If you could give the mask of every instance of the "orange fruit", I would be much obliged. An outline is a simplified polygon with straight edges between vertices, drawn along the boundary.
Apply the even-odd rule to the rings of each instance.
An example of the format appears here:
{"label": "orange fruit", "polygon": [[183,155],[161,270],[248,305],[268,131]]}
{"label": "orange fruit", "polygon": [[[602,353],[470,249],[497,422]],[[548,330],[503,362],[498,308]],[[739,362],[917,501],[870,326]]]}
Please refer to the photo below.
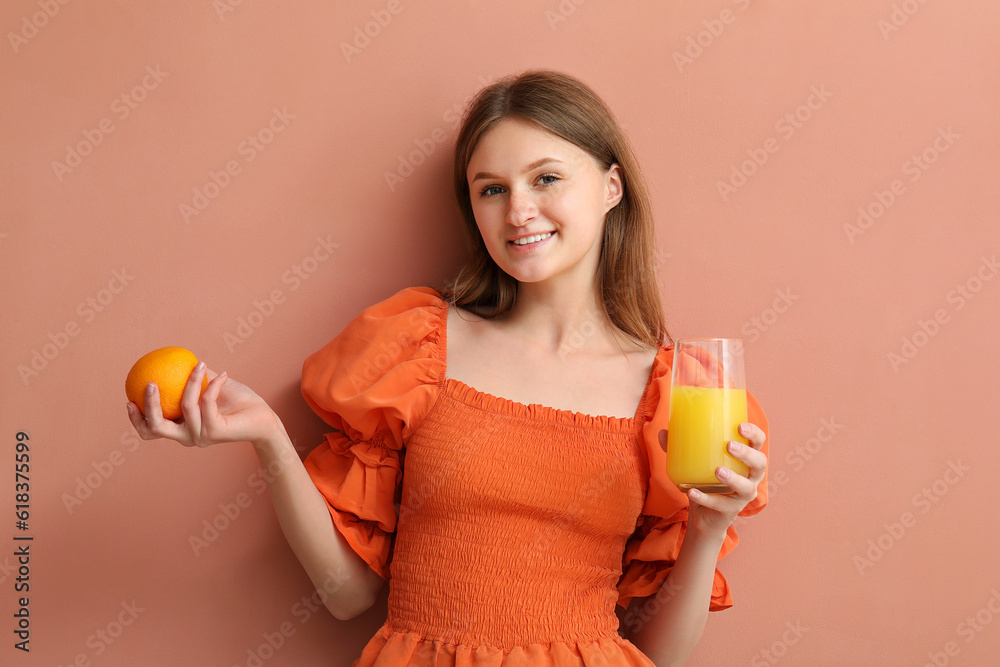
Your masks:
{"label": "orange fruit", "polygon": [[[164,347],[148,353],[135,362],[126,378],[125,387],[127,398],[138,406],[140,411],[144,416],[145,400],[145,388],[149,382],[154,382],[158,386],[163,417],[171,421],[182,417],[180,402],[184,388],[198,360],[194,354],[185,348],[177,347]],[[207,387],[207,377],[203,377],[201,392]]]}

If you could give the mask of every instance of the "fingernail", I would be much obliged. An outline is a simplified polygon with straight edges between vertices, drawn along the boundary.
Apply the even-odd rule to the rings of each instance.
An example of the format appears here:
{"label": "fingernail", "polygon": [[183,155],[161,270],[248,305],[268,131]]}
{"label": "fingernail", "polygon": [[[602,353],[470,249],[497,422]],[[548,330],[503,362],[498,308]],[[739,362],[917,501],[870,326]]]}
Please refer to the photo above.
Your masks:
{"label": "fingernail", "polygon": [[732,453],[737,453],[740,449],[740,444],[736,442],[732,441],[730,441],[728,445],[729,451]]}
{"label": "fingernail", "polygon": [[227,373],[228,372],[224,371],[219,374],[220,377],[227,377]]}
{"label": "fingernail", "polygon": [[200,371],[204,370],[205,366],[205,364],[203,361],[199,361],[196,366],[194,370],[196,371]]}
{"label": "fingernail", "polygon": [[127,406],[126,404],[128,414],[131,415],[133,411],[131,403],[127,403]]}
{"label": "fingernail", "polygon": [[729,470],[725,468],[720,468],[717,473],[717,476],[721,478],[721,479],[725,479],[729,477]]}
{"label": "fingernail", "polygon": [[694,498],[698,498],[701,496],[701,492],[699,490],[695,489],[690,489],[689,492],[689,497]]}
{"label": "fingernail", "polygon": [[155,388],[155,383],[151,382],[147,384],[146,389],[146,393],[151,395],[153,392]]}
{"label": "fingernail", "polygon": [[745,436],[746,435],[748,431],[748,426],[747,428],[746,424],[741,424],[738,429],[740,434]]}

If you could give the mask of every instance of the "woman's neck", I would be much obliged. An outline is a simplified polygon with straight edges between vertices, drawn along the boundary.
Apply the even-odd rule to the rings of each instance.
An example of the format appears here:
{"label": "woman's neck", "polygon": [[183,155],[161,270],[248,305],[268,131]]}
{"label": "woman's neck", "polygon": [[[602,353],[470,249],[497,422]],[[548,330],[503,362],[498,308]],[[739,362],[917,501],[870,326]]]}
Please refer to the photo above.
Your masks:
{"label": "woman's neck", "polygon": [[578,352],[590,350],[600,353],[631,347],[622,342],[626,337],[617,331],[606,315],[598,293],[595,279],[591,285],[587,286],[565,280],[550,279],[542,282],[518,284],[516,299],[512,309],[499,318],[498,324],[519,335],[535,348],[563,355],[568,351]]}

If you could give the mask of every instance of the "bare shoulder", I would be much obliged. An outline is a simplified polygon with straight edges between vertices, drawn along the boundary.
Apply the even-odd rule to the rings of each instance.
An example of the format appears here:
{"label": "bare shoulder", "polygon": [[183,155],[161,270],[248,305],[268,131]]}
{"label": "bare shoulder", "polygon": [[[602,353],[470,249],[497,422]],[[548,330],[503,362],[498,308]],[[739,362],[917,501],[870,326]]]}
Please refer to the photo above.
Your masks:
{"label": "bare shoulder", "polygon": [[475,359],[474,350],[481,344],[482,338],[487,332],[489,324],[488,320],[471,311],[448,303],[447,322],[447,345],[446,360],[449,370],[449,375],[464,372],[469,364],[473,363]]}
{"label": "bare shoulder", "polygon": [[469,338],[482,334],[489,321],[472,311],[449,303],[447,315],[447,335],[449,348],[462,349],[468,344]]}
{"label": "bare shoulder", "polygon": [[465,308],[460,307],[452,303],[448,303],[448,323],[450,327],[452,325],[459,326],[463,323],[487,322],[487,320],[474,312]]}

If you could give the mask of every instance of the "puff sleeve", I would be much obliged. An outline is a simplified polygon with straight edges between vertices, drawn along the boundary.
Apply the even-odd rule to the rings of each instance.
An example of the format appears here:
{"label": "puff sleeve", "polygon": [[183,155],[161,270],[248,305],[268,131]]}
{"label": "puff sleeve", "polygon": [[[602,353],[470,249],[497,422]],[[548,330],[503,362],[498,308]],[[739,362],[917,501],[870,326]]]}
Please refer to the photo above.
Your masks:
{"label": "puff sleeve", "polygon": [[[673,347],[662,348],[654,363],[653,377],[645,402],[646,421],[643,427],[643,439],[650,473],[648,489],[636,530],[627,543],[623,558],[622,575],[618,583],[619,605],[627,608],[632,597],[643,597],[655,594],[666,579],[678,555],[686,531],[688,518],[688,497],[675,486],[666,474],[666,455],[658,441],[658,430],[667,427],[671,371],[673,360]],[[709,609],[717,611],[732,607],[733,601],[727,581],[717,567]],[[762,429],[767,436],[762,451],[767,455],[769,448],[769,431],[767,419],[757,399],[748,391],[748,420]],[[753,516],[767,505],[767,471],[758,487],[757,497],[740,512],[741,517]],[[719,555],[719,560],[733,550],[739,542],[735,527],[730,525]]]}
{"label": "puff sleeve", "polygon": [[447,320],[447,305],[435,290],[423,287],[406,289],[365,310],[326,345],[306,358],[303,365],[301,390],[306,403],[334,430],[304,459],[305,468],[326,501],[334,524],[356,551],[382,577],[388,581],[402,486],[405,443],[435,401],[445,372],[438,338]]}

